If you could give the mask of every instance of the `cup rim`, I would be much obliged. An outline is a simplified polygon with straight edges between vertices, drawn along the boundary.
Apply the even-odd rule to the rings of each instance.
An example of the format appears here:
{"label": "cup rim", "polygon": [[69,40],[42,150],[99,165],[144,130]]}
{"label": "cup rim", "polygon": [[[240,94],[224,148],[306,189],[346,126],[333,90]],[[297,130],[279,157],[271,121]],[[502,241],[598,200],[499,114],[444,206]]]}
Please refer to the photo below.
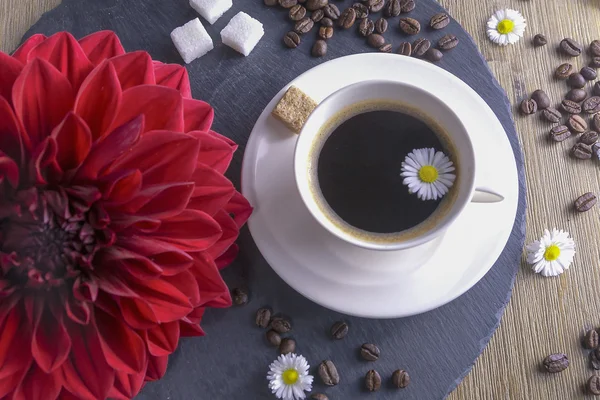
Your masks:
{"label": "cup rim", "polygon": [[[475,190],[475,153],[472,141],[463,122],[449,106],[435,94],[420,87],[408,83],[382,79],[375,79],[361,81],[345,86],[328,95],[324,100],[320,102],[307,119],[297,138],[294,151],[293,164],[295,183],[303,203],[313,218],[327,231],[341,240],[365,249],[391,251],[409,249],[423,244],[432,240],[448,228],[464,210]],[[396,242],[382,243],[376,243],[361,239],[344,232],[332,223],[325,223],[326,216],[322,213],[315,215],[311,205],[317,203],[312,197],[312,193],[307,193],[300,181],[302,176],[300,169],[303,163],[299,159],[299,148],[302,142],[309,140],[313,141],[318,131],[310,135],[303,134],[310,121],[316,117],[317,113],[334,99],[357,87],[373,85],[382,84],[406,87],[419,91],[435,99],[443,109],[453,117],[465,134],[467,148],[461,150],[469,152],[473,159],[473,172],[470,179],[467,183],[470,195],[463,200],[461,205],[455,205],[462,200],[457,199],[452,206],[456,209],[444,217],[441,222],[425,233],[414,238]],[[357,99],[354,104],[359,103],[363,99]]]}

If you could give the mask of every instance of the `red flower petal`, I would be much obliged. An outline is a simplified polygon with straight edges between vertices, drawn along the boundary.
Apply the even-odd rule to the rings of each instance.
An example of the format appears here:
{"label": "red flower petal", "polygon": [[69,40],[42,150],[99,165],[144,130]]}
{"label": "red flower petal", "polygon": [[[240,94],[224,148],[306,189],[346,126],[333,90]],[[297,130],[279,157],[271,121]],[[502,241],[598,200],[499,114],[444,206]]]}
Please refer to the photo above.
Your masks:
{"label": "red flower petal", "polygon": [[158,278],[162,274],[162,270],[159,265],[158,265],[146,257],[126,249],[115,246],[104,250],[101,255],[97,255],[99,264],[111,265],[122,272],[130,274],[131,276],[141,280],[145,280]]}
{"label": "red flower petal", "polygon": [[27,64],[15,82],[13,88],[12,97],[16,115],[22,122],[34,146],[43,141],[62,120],[68,111],[72,108],[74,97],[73,90],[69,82],[59,71],[46,61],[35,59]]}
{"label": "red flower petal", "polygon": [[79,40],[79,43],[90,61],[96,66],[106,59],[121,55],[125,53],[120,41],[116,34],[111,31],[98,31],[87,36]]}
{"label": "red flower petal", "polygon": [[52,400],[57,398],[62,388],[62,377],[59,370],[49,374],[37,367],[33,364],[24,378],[18,389],[13,396],[13,400]]}
{"label": "red flower petal", "polygon": [[23,63],[16,59],[0,51],[0,96],[10,102],[12,98],[12,91],[13,85],[23,68]]}
{"label": "red flower petal", "polygon": [[159,253],[152,256],[153,261],[162,267],[163,271],[163,276],[166,277],[177,274],[189,268],[193,265],[193,259],[188,253],[182,252],[166,252],[162,253]]}
{"label": "red flower petal", "polygon": [[160,324],[146,331],[146,340],[150,354],[154,356],[167,356],[174,352],[178,344],[180,333],[179,321],[175,321],[168,323]]}
{"label": "red flower petal", "polygon": [[30,51],[45,40],[46,40],[46,36],[42,34],[34,34],[29,38],[13,53],[12,57],[24,64],[28,62],[28,55]]}
{"label": "red flower petal", "polygon": [[33,336],[31,346],[32,355],[43,372],[50,373],[60,367],[67,358],[71,348],[71,341],[67,331],[62,321],[62,316],[56,318],[43,303],[41,299],[37,299],[34,312]]}
{"label": "red flower petal", "polygon": [[47,137],[38,145],[32,156],[30,171],[30,179],[38,184],[43,185],[47,183],[47,177],[49,174],[46,168],[48,168],[53,171],[57,171],[60,170],[56,160],[57,151],[58,151],[55,139],[51,137]]}
{"label": "red flower petal", "polygon": [[137,374],[128,374],[120,371],[116,371],[114,385],[108,395],[109,398],[117,400],[127,400],[131,399],[137,395],[143,386],[146,373],[145,368],[148,366],[144,366],[144,372]]}
{"label": "red flower petal", "polygon": [[195,276],[201,295],[201,305],[221,308],[231,306],[231,300],[230,293],[213,259],[204,252],[195,255],[195,264],[189,271]]}
{"label": "red flower petal", "polygon": [[28,61],[38,58],[48,61],[51,64],[68,79],[76,92],[85,78],[91,71],[93,67],[79,44],[71,34],[67,32],[60,32],[53,35],[42,42],[31,50],[28,55]]}
{"label": "red flower petal", "polygon": [[91,313],[90,308],[87,302],[82,302],[72,297],[65,304],[66,314],[72,321],[82,325],[87,325],[90,321]]}
{"label": "red flower petal", "polygon": [[192,97],[189,77],[186,68],[178,64],[165,64],[155,61],[153,62],[156,84],[159,85],[169,87],[178,90],[184,98],[190,98]]}
{"label": "red flower petal", "polygon": [[20,122],[15,115],[8,101],[2,97],[0,97],[0,132],[3,132],[0,136],[0,150],[9,156],[20,164],[24,159],[25,148],[30,149],[30,144],[28,136],[24,131]]}
{"label": "red flower petal", "polygon": [[[130,281],[131,288],[146,302],[156,317],[156,322],[162,323],[175,321],[187,315],[193,308],[187,296],[174,286],[167,282],[161,279],[141,281]],[[135,301],[135,299],[124,299],[122,300]]]}
{"label": "red flower petal", "polygon": [[195,183],[195,188],[187,208],[203,211],[212,216],[214,215],[227,204],[235,193],[235,189],[230,180],[212,168],[202,164],[199,164],[194,172],[192,179]]}
{"label": "red flower petal", "polygon": [[147,372],[146,381],[154,381],[162,378],[166,372],[168,361],[168,356],[154,357],[156,356],[149,356],[148,367]]}
{"label": "red flower petal", "polygon": [[99,289],[105,292],[118,297],[139,297],[128,285],[125,279],[123,279],[123,271],[115,265],[107,264],[111,266],[109,267],[95,270],[94,273],[98,280],[99,284]]}
{"label": "red flower petal", "polygon": [[215,262],[218,268],[218,269],[222,269],[229,265],[237,258],[239,251],[239,246],[235,243],[229,247],[222,255],[215,259]]}
{"label": "red flower petal", "polygon": [[163,242],[159,240],[153,240],[149,238],[142,238],[133,236],[126,238],[119,238],[119,245],[132,251],[153,259],[163,268],[163,275],[173,275],[191,266],[193,262],[193,256],[171,244]]}
{"label": "red flower petal", "polygon": [[160,228],[151,234],[154,238],[174,245],[183,250],[192,252],[205,250],[212,246],[220,240],[223,232],[221,226],[210,216],[204,212],[193,210],[183,210],[179,215],[163,220]]}
{"label": "red flower petal", "polygon": [[19,181],[19,168],[15,161],[11,158],[5,156],[3,152],[0,151],[0,186],[6,179],[13,188],[17,188]]}
{"label": "red flower petal", "polygon": [[27,372],[28,372],[29,366],[27,366],[21,370],[17,372],[0,379],[0,399],[8,399],[12,398],[12,393],[10,396],[9,394],[17,390],[19,386],[23,380]]}
{"label": "red flower petal", "polygon": [[240,228],[245,224],[252,213],[253,209],[252,207],[246,198],[238,192],[236,191],[231,199],[227,204],[224,209],[224,211],[232,215],[236,225]]}
{"label": "red flower petal", "polygon": [[117,301],[123,317],[127,324],[128,324],[135,329],[148,329],[153,327],[159,322],[150,305],[144,300],[140,298],[118,298]]}
{"label": "red flower petal", "polygon": [[105,61],[90,73],[83,83],[75,100],[74,111],[85,120],[90,129],[94,140],[95,140],[105,135],[113,120],[121,102],[122,92],[116,70],[110,62]]}
{"label": "red flower petal", "polygon": [[214,117],[214,109],[207,103],[199,100],[189,99],[184,99],[183,106],[184,104],[184,115],[185,123],[184,132],[197,131],[208,131],[212,124]]}
{"label": "red flower petal", "polygon": [[198,286],[195,280],[195,276],[189,271],[186,270],[181,272],[178,274],[170,276],[163,276],[162,279],[176,287],[184,293],[188,298],[193,307],[197,307],[200,303],[201,299],[201,294],[199,290]]}
{"label": "red flower petal", "polygon": [[31,363],[31,332],[29,328],[28,322],[25,317],[23,309],[18,306],[14,306],[6,317],[1,327],[0,344],[0,379],[4,379],[26,368]]}
{"label": "red flower petal", "polygon": [[181,336],[186,337],[194,337],[205,336],[205,333],[200,326],[196,323],[190,323],[182,320],[180,323],[180,328]]}
{"label": "red flower petal", "polygon": [[221,256],[233,243],[237,239],[239,232],[239,230],[234,220],[225,211],[221,210],[214,217],[215,221],[217,221],[223,230],[223,233],[218,242],[209,249],[208,248],[208,253],[215,258]]}
{"label": "red flower petal", "polygon": [[232,160],[235,149],[226,141],[207,132],[195,131],[187,133],[200,140],[200,153],[198,157],[198,164],[204,164],[214,169],[219,173],[224,174]]}
{"label": "red flower petal", "polygon": [[[129,202],[119,207],[121,211],[136,214],[144,215],[148,218],[166,218],[181,213],[185,208],[193,191],[194,187],[193,183],[174,183],[176,184],[154,185],[142,190]],[[107,204],[107,210],[111,206]]]}
{"label": "red flower petal", "polygon": [[147,52],[141,51],[136,51],[111,58],[109,61],[115,68],[123,91],[136,86],[145,85],[155,85],[155,81],[154,70],[151,57]]}
{"label": "red flower petal", "polygon": [[55,139],[57,146],[56,160],[63,171],[70,170],[79,167],[88,154],[92,144],[92,137],[89,129],[85,122],[78,116],[70,111],[65,118],[54,130],[50,136]]}

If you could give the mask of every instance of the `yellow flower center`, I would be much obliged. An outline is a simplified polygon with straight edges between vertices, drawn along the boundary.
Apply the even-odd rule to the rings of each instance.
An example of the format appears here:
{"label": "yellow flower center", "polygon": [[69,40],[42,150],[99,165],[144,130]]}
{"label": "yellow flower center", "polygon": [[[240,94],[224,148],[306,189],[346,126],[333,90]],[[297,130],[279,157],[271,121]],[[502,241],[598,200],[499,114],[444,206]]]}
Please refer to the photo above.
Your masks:
{"label": "yellow flower center", "polygon": [[560,251],[559,247],[555,245],[550,245],[552,246],[547,247],[545,251],[544,256],[545,260],[550,261],[554,261],[558,259],[560,255]]}
{"label": "yellow flower center", "polygon": [[282,377],[283,382],[287,385],[291,385],[295,384],[298,380],[299,376],[298,372],[294,369],[290,369],[283,372]]}
{"label": "yellow flower center", "polygon": [[501,34],[507,34],[513,32],[515,25],[513,21],[508,19],[503,19],[505,20],[500,21],[497,26],[497,31]]}
{"label": "yellow flower center", "polygon": [[418,174],[421,181],[427,183],[431,183],[435,182],[438,178],[438,171],[434,166],[428,165],[422,166],[419,170]]}

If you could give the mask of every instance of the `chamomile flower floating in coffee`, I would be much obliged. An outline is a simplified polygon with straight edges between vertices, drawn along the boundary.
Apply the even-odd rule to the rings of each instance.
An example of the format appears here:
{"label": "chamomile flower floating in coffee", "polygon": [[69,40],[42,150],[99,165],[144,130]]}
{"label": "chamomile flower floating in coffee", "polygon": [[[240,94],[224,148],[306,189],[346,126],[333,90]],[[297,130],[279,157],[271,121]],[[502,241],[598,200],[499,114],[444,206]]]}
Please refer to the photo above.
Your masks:
{"label": "chamomile flower floating in coffee", "polygon": [[410,193],[416,193],[419,198],[423,200],[436,200],[444,196],[452,186],[456,177],[453,172],[455,169],[452,162],[443,152],[430,148],[425,148],[414,150],[406,156],[401,169],[401,176],[404,177],[403,183],[408,186]]}
{"label": "chamomile flower floating in coffee", "polygon": [[297,400],[306,398],[305,391],[312,391],[313,376],[308,374],[309,366],[307,360],[302,356],[291,353],[279,356],[270,366],[270,370],[266,378],[269,380],[269,387],[278,399],[287,400]]}
{"label": "chamomile flower floating in coffee", "polygon": [[551,232],[546,229],[543,236],[539,240],[527,245],[527,262],[532,265],[533,270],[537,273],[541,273],[544,276],[556,276],[561,274],[568,269],[573,260],[575,253],[575,242],[566,231],[554,229]]}
{"label": "chamomile flower floating in coffee", "polygon": [[508,9],[504,9],[498,11],[491,16],[487,23],[487,33],[490,40],[495,43],[504,46],[515,43],[523,36],[526,26],[526,21],[519,11]]}

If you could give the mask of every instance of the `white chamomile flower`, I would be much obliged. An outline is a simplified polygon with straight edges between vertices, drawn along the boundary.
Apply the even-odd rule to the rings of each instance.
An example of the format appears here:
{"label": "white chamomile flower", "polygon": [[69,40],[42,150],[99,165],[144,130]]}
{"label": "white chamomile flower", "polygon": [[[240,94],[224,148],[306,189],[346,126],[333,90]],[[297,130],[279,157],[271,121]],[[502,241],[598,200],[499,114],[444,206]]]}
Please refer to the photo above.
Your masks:
{"label": "white chamomile flower", "polygon": [[505,9],[498,11],[491,16],[487,23],[487,33],[490,40],[497,44],[504,46],[515,43],[523,36],[526,26],[526,21],[519,11],[509,9]]}
{"label": "white chamomile flower", "polygon": [[566,231],[554,229],[551,232],[546,229],[543,236],[539,240],[527,245],[527,262],[532,265],[533,270],[537,273],[541,273],[545,277],[559,275],[568,269],[573,260],[575,253],[575,242]]}
{"label": "white chamomile flower", "polygon": [[297,400],[306,398],[305,391],[312,391],[313,376],[308,374],[309,366],[307,360],[301,355],[291,354],[279,355],[279,357],[269,366],[270,370],[267,376],[269,383],[269,387],[277,398],[284,400]]}
{"label": "white chamomile flower", "polygon": [[414,150],[406,156],[401,169],[401,176],[404,177],[403,183],[408,186],[410,193],[416,193],[419,198],[423,200],[436,200],[443,197],[454,183],[456,176],[452,173],[455,169],[452,162],[443,152],[430,148],[425,148]]}

